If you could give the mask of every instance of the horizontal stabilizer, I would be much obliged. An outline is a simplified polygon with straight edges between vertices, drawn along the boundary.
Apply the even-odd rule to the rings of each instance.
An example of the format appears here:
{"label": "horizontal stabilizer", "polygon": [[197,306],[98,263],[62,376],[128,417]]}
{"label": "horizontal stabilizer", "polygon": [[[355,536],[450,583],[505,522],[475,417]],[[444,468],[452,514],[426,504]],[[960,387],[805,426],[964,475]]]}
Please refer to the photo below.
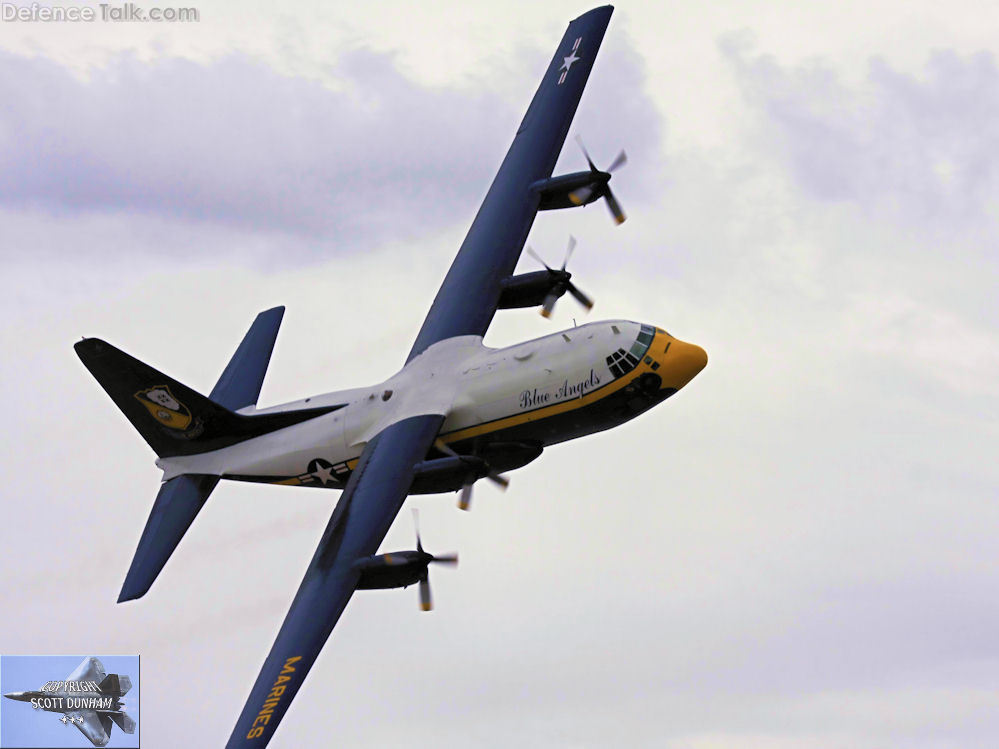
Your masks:
{"label": "horizontal stabilizer", "polygon": [[124,733],[129,734],[134,734],[136,727],[136,722],[131,716],[124,712],[118,713],[108,713],[109,717],[113,720]]}
{"label": "horizontal stabilizer", "polygon": [[256,404],[267,369],[285,309],[282,305],[265,311],[258,314],[209,396],[211,400],[228,409],[234,411]]}
{"label": "horizontal stabilizer", "polygon": [[[341,407],[337,406],[245,416],[235,413],[100,339],[90,338],[77,342],[74,348],[84,364],[140,434],[161,458],[188,455],[219,449],[242,441],[305,421]],[[235,402],[245,399],[249,391],[235,374],[225,382],[225,374],[215,389]]]}
{"label": "horizontal stabilizer", "polygon": [[118,599],[118,603],[139,598],[147,592],[214,489],[220,479],[216,476],[198,475],[182,475],[169,480],[162,485],[152,508]]}

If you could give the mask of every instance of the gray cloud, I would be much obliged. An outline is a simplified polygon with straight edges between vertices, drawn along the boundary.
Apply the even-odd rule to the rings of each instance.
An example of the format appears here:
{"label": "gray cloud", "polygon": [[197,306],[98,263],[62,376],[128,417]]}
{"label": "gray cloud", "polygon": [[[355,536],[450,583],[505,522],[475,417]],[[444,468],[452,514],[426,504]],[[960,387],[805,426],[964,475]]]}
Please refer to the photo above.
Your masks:
{"label": "gray cloud", "polygon": [[800,187],[817,200],[852,201],[868,210],[883,211],[902,219],[931,225],[942,222],[950,226],[983,218],[999,197],[999,71],[990,51],[965,56],[949,50],[932,52],[921,76],[899,71],[883,58],[872,57],[862,86],[849,86],[836,71],[817,61],[790,69],[782,67],[769,55],[757,55],[740,37],[728,37],[721,46],[750,105],[763,113],[771,142],[778,144]]}
{"label": "gray cloud", "polygon": [[335,91],[316,81],[282,75],[245,57],[234,56],[204,65],[174,58],[143,62],[126,55],[82,80],[51,61],[0,55],[0,94],[6,103],[0,124],[6,144],[0,157],[0,201],[7,207],[32,207],[60,216],[91,212],[122,212],[184,221],[211,222],[239,228],[333,237],[346,245],[383,236],[386,223],[432,228],[454,217],[454,204],[469,205],[469,196],[484,192],[492,164],[472,154],[498,153],[513,115],[505,102],[490,94],[424,89],[398,73],[390,56],[357,49],[343,56],[335,73],[344,87]]}
{"label": "gray cloud", "polygon": [[[456,222],[469,223],[511,139],[535,84],[522,89],[522,104],[512,104],[483,81],[463,90],[420,86],[400,72],[392,55],[356,48],[343,54],[329,76],[336,88],[308,78],[285,75],[239,54],[203,64],[170,57],[146,62],[125,54],[82,79],[52,61],[0,53],[0,93],[6,104],[0,118],[0,208],[20,213],[18,223],[34,213],[69,221],[82,216],[125,216],[148,223],[156,236],[186,223],[200,232],[234,231],[246,235],[237,245],[269,252],[254,235],[266,234],[270,253],[286,253],[288,235],[332,242],[342,250],[433,231]],[[587,97],[591,102],[585,129],[594,134],[591,146],[604,164],[614,155],[597,136],[613,118],[628,114],[630,144],[652,157],[658,145],[658,116],[642,88],[644,77],[639,58],[622,46],[607,54],[624,74]],[[640,181],[653,171],[629,164],[629,176]],[[583,158],[574,150],[565,168],[579,169]],[[512,69],[491,68],[491,76],[511,75]]]}

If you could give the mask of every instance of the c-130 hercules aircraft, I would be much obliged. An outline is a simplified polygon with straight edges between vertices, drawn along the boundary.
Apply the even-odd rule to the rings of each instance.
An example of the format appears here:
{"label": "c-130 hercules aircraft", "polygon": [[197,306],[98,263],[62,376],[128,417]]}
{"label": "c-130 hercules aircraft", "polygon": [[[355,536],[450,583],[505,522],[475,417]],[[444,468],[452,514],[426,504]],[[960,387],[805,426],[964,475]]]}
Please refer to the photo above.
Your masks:
{"label": "c-130 hercules aircraft", "polygon": [[584,205],[604,198],[618,224],[625,218],[609,187],[610,170],[624,162],[623,152],[608,171],[598,170],[586,154],[589,170],[551,177],[613,9],[609,5],[589,11],[570,23],[479,211],[435,299],[402,369],[383,383],[262,409],[255,406],[283,313],[283,306],[259,314],[208,398],[100,340],[85,339],[75,345],[79,357],[159,457],[164,479],[122,588],[118,602],[139,598],[147,591],[220,479],[332,488],[344,490],[226,747],[265,747],[356,589],[402,587],[419,582],[421,604],[429,609],[428,564],[454,557],[433,558],[418,545],[417,550],[378,555],[378,548],[409,494],[461,491],[460,506],[467,509],[472,484],[484,477],[505,485],[503,474],[537,459],[545,447],[620,425],[675,394],[707,364],[705,351],[654,326],[622,320],[592,323],[503,349],[484,347],[482,339],[498,309],[540,306],[545,317],[565,292],[591,307],[564,267],[512,275],[537,211]]}

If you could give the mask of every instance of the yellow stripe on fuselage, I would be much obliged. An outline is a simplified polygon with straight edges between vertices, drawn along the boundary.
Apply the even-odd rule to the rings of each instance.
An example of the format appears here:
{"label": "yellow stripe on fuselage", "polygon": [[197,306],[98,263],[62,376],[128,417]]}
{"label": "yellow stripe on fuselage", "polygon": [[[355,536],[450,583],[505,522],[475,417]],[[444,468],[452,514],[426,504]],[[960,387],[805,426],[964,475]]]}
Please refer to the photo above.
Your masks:
{"label": "yellow stripe on fuselage", "polygon": [[[483,435],[568,412],[590,405],[624,388],[643,374],[653,371],[651,364],[645,364],[644,357],[631,372],[604,385],[580,397],[476,425],[440,435],[445,442],[455,442]],[[664,332],[657,329],[645,355],[653,358],[653,363],[659,363],[662,369],[665,355],[666,341],[672,343],[676,340]],[[664,387],[670,387],[665,381],[664,377]]]}

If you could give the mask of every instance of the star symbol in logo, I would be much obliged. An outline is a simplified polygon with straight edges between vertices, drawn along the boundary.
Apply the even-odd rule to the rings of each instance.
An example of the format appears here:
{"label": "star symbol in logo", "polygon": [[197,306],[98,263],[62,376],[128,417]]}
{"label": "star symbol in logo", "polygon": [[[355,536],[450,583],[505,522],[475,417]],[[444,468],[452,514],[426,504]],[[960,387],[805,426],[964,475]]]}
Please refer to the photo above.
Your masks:
{"label": "star symbol in logo", "polygon": [[576,53],[580,46],[583,37],[578,37],[574,43],[570,55],[563,58],[563,64],[559,69],[561,74],[557,82],[558,85],[563,84],[572,65],[581,58]]}
{"label": "star symbol in logo", "polygon": [[335,481],[333,478],[334,468],[329,462],[320,458],[311,460],[308,466],[308,475],[314,477],[324,486]]}
{"label": "star symbol in logo", "polygon": [[332,473],[333,471],[331,466],[318,466],[316,470],[312,472],[312,475],[316,477],[324,486],[332,480]]}
{"label": "star symbol in logo", "polygon": [[567,73],[573,63],[580,59],[575,53],[576,51],[574,48],[570,55],[564,58],[563,64],[560,68],[560,70],[565,70]]}

